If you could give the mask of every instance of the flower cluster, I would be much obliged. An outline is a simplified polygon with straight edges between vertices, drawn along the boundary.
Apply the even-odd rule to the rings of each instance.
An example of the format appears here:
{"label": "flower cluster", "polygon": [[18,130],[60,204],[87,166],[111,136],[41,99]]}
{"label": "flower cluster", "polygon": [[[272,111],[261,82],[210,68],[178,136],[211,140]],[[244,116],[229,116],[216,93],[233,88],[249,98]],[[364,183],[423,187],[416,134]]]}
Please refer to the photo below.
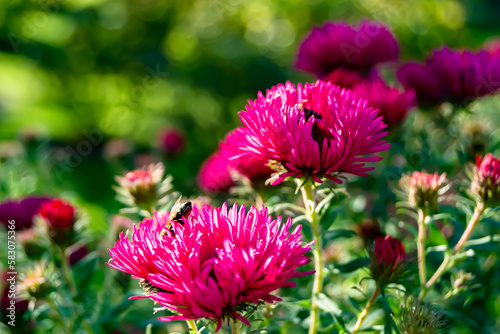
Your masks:
{"label": "flower cluster", "polygon": [[444,173],[440,175],[437,172],[433,174],[415,171],[410,174],[403,175],[400,181],[400,185],[409,203],[410,207],[425,210],[429,209],[431,210],[437,208],[438,204],[442,201],[443,197],[450,188],[450,184],[446,178],[446,174]]}
{"label": "flower cluster", "polygon": [[399,49],[396,39],[386,27],[376,22],[364,21],[357,26],[341,23],[326,22],[323,26],[313,28],[311,32],[305,39],[300,46],[297,58],[296,67],[316,75],[323,80],[329,75],[329,80],[335,80],[334,84],[350,83],[367,75],[376,64],[398,59]]}
{"label": "flower cluster", "polygon": [[476,98],[494,93],[500,88],[500,57],[493,57],[486,50],[475,53],[467,50],[459,51],[452,50],[445,47],[432,53],[426,60],[425,64],[410,62],[402,66],[398,72],[398,78],[406,88],[415,90],[420,106],[432,106],[446,101],[462,105],[472,101]]}
{"label": "flower cluster", "polygon": [[500,202],[500,164],[499,159],[489,152],[482,158],[478,156],[476,160],[476,166],[471,187],[471,191],[473,195],[486,204],[496,203]]}
{"label": "flower cluster", "polygon": [[115,269],[131,274],[135,278],[140,279],[147,295],[134,298],[149,298],[175,312],[173,316],[163,317],[159,320],[186,320],[202,318],[209,318],[217,320],[219,331],[223,320],[228,317],[238,319],[247,324],[248,320],[241,314],[249,305],[281,300],[269,293],[279,288],[296,284],[289,279],[311,274],[311,272],[300,272],[296,269],[310,261],[305,255],[309,250],[309,245],[303,246],[299,226],[293,232],[289,232],[292,222],[291,217],[282,226],[281,218],[273,219],[264,207],[259,210],[253,207],[246,213],[244,204],[239,210],[236,204],[229,211],[225,204],[220,208],[213,208],[207,205],[200,210],[194,207],[190,217],[184,218],[184,224],[173,223],[174,234],[165,228],[168,223],[168,214],[164,215],[156,214],[153,219],[145,219],[139,226],[135,226],[131,240],[127,234],[121,234],[114,247],[110,249],[111,259],[108,264]]}
{"label": "flower cluster", "polygon": [[318,80],[315,84],[295,85],[289,82],[277,86],[267,91],[265,95],[260,92],[256,101],[249,101],[245,111],[240,112],[240,118],[244,125],[239,136],[240,140],[237,144],[239,151],[234,155],[251,154],[274,163],[279,172],[272,184],[278,184],[288,177],[311,177],[317,182],[322,182],[323,177],[338,183],[343,182],[337,177],[341,172],[361,176],[367,176],[366,172],[374,169],[365,165],[366,162],[378,161],[382,158],[371,155],[386,150],[391,146],[381,139],[388,133],[382,131],[386,126],[377,115],[377,111],[368,106],[366,101],[355,97],[350,90],[341,88],[332,84]]}

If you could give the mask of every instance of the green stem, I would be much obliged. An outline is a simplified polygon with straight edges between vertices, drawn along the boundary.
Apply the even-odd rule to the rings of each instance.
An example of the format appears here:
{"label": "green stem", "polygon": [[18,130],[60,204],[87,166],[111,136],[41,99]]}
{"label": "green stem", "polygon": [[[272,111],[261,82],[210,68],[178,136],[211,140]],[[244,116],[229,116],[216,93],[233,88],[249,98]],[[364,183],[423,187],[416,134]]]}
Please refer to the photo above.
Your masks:
{"label": "green stem", "polygon": [[236,320],[234,320],[232,324],[232,332],[230,333],[235,334],[239,334],[240,331],[239,330],[238,321]]}
{"label": "green stem", "polygon": [[[447,254],[439,268],[429,280],[425,286],[427,290],[434,285],[444,272],[448,269],[449,265],[453,265],[456,260],[452,257],[459,253],[462,249],[465,243],[470,236],[471,232],[480,220],[485,208],[482,201],[478,202],[473,215],[466,229],[458,242],[452,251],[451,256]],[[426,291],[422,294],[425,298]]]}
{"label": "green stem", "polygon": [[358,333],[363,323],[371,308],[374,304],[377,298],[380,293],[380,288],[378,284],[379,283],[377,283],[372,295],[368,301],[365,307],[361,313],[360,314],[355,325],[354,330],[350,333],[354,334]]}
{"label": "green stem", "polygon": [[65,333],[70,334],[72,333],[70,329],[67,325],[67,322],[61,311],[61,308],[57,306],[55,302],[54,302],[50,297],[46,300],[49,305],[58,315],[58,317],[61,323],[61,325]]}
{"label": "green stem", "polygon": [[457,254],[463,247],[465,243],[468,239],[469,238],[472,231],[480,220],[485,208],[484,209],[484,204],[481,200],[477,205],[475,209],[474,213],[467,227],[462,236],[456,245],[453,250],[453,254]]}
{"label": "green stem", "polygon": [[191,332],[198,334],[199,332],[197,328],[196,324],[194,320],[186,320],[190,329],[193,331]]}
{"label": "green stem", "polygon": [[322,256],[322,241],[319,229],[319,218],[315,209],[314,194],[314,185],[312,180],[307,180],[301,188],[304,204],[311,223],[311,228],[315,243],[313,251],[315,262],[315,274],[312,295],[309,334],[313,334],[317,333],[319,321],[319,312],[318,301],[317,299],[322,290],[322,279],[323,281],[322,273],[323,269]]}
{"label": "green stem", "polygon": [[418,236],[417,243],[418,263],[419,271],[420,285],[424,287],[427,281],[426,271],[425,250],[425,239],[426,229],[425,222],[426,216],[423,210],[419,209],[418,212]]}
{"label": "green stem", "polygon": [[61,260],[63,273],[65,278],[67,282],[71,293],[73,297],[77,296],[77,290],[72,271],[69,265],[69,260],[66,253],[66,250],[60,247],[58,247],[62,258]]}

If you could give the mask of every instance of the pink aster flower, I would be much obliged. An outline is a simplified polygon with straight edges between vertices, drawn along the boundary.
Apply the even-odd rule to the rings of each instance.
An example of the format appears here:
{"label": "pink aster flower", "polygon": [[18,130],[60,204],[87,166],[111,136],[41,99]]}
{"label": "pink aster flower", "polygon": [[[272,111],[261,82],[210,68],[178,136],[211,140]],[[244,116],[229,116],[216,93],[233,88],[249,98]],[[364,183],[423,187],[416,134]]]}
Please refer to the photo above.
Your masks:
{"label": "pink aster flower", "polygon": [[111,258],[108,265],[116,269],[130,274],[135,278],[140,279],[147,295],[131,298],[149,298],[171,310],[176,315],[158,318],[164,321],[209,318],[217,320],[217,332],[221,327],[224,318],[238,319],[248,325],[248,320],[240,314],[251,304],[279,301],[271,292],[279,288],[296,285],[290,279],[310,274],[312,272],[300,272],[296,269],[310,261],[305,255],[310,250],[309,245],[303,246],[299,226],[292,232],[289,231],[292,223],[291,217],[282,225],[280,216],[273,220],[264,206],[259,210],[252,206],[247,214],[243,204],[239,210],[236,204],[228,210],[225,203],[221,208],[213,208],[207,205],[200,210],[194,208],[190,216],[184,219],[184,224],[173,223],[175,238],[166,227],[169,213],[162,215],[156,214],[154,219],[145,219],[139,226],[135,226],[131,239],[122,233],[114,247],[110,249]]}
{"label": "pink aster flower", "polygon": [[358,71],[362,73],[372,68],[375,64],[398,59],[399,49],[398,44],[396,40],[389,30],[384,26],[376,22],[364,21],[357,26],[350,25],[341,22],[339,23],[327,22],[323,26],[313,28],[311,32],[305,39],[300,46],[297,58],[296,67],[303,70],[314,74],[321,78],[326,78],[324,77],[337,68],[344,68]]}
{"label": "pink aster flower", "polygon": [[500,162],[498,158],[489,152],[483,157],[477,156],[476,161],[476,167],[474,170],[474,174],[471,189],[472,194],[487,204],[500,203]]}
{"label": "pink aster flower", "polygon": [[323,177],[338,183],[343,183],[338,177],[339,172],[362,176],[367,176],[367,172],[374,168],[365,166],[366,162],[380,161],[380,157],[372,156],[372,154],[389,149],[390,145],[381,139],[388,133],[382,131],[386,126],[377,115],[377,111],[367,105],[366,101],[356,97],[348,90],[319,80],[313,84],[295,85],[289,82],[277,86],[267,91],[266,96],[260,92],[256,101],[249,101],[245,111],[240,112],[240,118],[244,125],[242,140],[239,144],[241,154],[253,154],[274,162],[280,172],[272,184],[278,184],[288,177],[310,176],[317,182],[321,182]]}
{"label": "pink aster flower", "polygon": [[381,80],[371,82],[363,82],[357,85],[353,89],[353,93],[357,96],[367,100],[369,105],[379,110],[379,115],[383,117],[385,123],[389,125],[399,124],[405,117],[407,113],[415,104],[415,94],[413,90],[402,92],[395,88],[391,87],[387,85]]}
{"label": "pink aster flower", "polygon": [[215,151],[208,159],[204,161],[198,173],[197,182],[200,189],[207,193],[224,193],[234,186],[234,183],[231,177],[228,166],[229,162],[227,156],[219,151]]}
{"label": "pink aster flower", "polygon": [[403,65],[398,72],[398,78],[407,89],[414,89],[421,106],[432,106],[447,101],[459,104],[466,104],[479,97],[495,93],[500,87],[500,57],[492,57],[486,50],[475,53],[467,50],[459,51],[443,48],[433,52],[423,65],[413,62]]}
{"label": "pink aster flower", "polygon": [[245,140],[244,135],[244,129],[238,128],[235,130],[230,132],[225,139],[220,145],[220,150],[221,154],[225,155],[228,160],[228,164],[230,171],[233,171],[243,176],[253,184],[265,181],[269,178],[274,171],[268,166],[269,161],[263,156],[251,154],[241,155],[238,144]]}

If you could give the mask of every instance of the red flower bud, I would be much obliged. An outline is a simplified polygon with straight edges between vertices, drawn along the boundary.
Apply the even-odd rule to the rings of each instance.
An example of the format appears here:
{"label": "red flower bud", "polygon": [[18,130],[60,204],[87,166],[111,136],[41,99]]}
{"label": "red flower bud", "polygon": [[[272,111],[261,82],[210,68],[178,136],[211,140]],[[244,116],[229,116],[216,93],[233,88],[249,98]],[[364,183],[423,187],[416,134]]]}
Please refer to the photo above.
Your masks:
{"label": "red flower bud", "polygon": [[49,236],[56,244],[63,245],[71,244],[72,240],[74,224],[76,220],[75,209],[72,205],[67,202],[60,199],[57,199],[43,204],[39,210],[39,214],[43,219],[45,223],[45,227]]}
{"label": "red flower bud", "polygon": [[394,269],[396,265],[402,262],[406,258],[405,250],[404,246],[402,242],[395,238],[390,236],[386,236],[385,238],[380,237],[375,240],[375,246],[374,253],[376,257],[377,264],[382,265],[390,266],[391,269]]}
{"label": "red flower bud", "polygon": [[179,129],[173,128],[166,128],[161,130],[158,134],[158,138],[157,138],[159,149],[169,156],[176,156],[180,154],[184,151],[185,145],[185,136]]}
{"label": "red flower bud", "polygon": [[381,284],[385,284],[397,282],[401,278],[406,266],[406,255],[404,246],[402,242],[395,238],[390,236],[385,236],[384,238],[380,237],[375,240],[374,250],[371,261],[370,267],[372,278]]}
{"label": "red flower bud", "polygon": [[60,199],[58,199],[45,203],[41,207],[39,213],[41,217],[45,219],[49,224],[51,229],[71,229],[75,221],[75,211],[74,207],[67,202]]}
{"label": "red flower bud", "polygon": [[477,155],[476,162],[476,166],[474,173],[471,189],[473,195],[486,203],[491,202],[495,203],[500,202],[500,164],[499,159],[489,152],[482,158]]}

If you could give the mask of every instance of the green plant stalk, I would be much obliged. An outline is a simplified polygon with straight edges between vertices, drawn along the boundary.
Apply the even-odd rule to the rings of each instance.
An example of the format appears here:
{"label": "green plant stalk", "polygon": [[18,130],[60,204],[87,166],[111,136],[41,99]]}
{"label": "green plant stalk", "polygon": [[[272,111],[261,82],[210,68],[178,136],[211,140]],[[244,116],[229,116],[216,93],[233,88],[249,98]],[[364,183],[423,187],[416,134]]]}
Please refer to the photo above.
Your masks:
{"label": "green plant stalk", "polygon": [[68,327],[67,322],[61,311],[60,307],[58,307],[54,301],[50,298],[50,297],[46,300],[49,305],[58,315],[58,317],[61,323],[61,325],[63,329],[66,334],[71,334],[72,332],[70,328]]}
{"label": "green plant stalk", "polygon": [[77,290],[72,271],[69,265],[69,260],[66,253],[66,249],[64,249],[60,247],[57,248],[59,249],[61,256],[62,270],[65,278],[69,287],[72,297],[76,297],[78,293],[77,294]]}
{"label": "green plant stalk", "polygon": [[358,333],[363,323],[371,308],[374,304],[376,300],[380,293],[380,288],[378,283],[376,283],[376,285],[375,289],[372,294],[365,307],[358,317],[357,321],[352,332],[350,333],[354,334]]}
{"label": "green plant stalk", "polygon": [[313,251],[315,262],[315,273],[312,293],[311,308],[310,325],[308,333],[313,334],[317,333],[319,320],[319,310],[317,298],[319,293],[322,291],[322,283],[323,279],[322,274],[323,269],[322,256],[322,242],[319,227],[319,218],[315,208],[314,197],[314,186],[313,181],[308,179],[301,188],[304,203],[311,225],[313,236],[315,243]]}
{"label": "green plant stalk", "polygon": [[234,320],[232,324],[232,332],[230,333],[234,334],[238,334],[240,333],[240,329],[238,325],[238,321],[236,320]]}
{"label": "green plant stalk", "polygon": [[[447,254],[444,259],[440,266],[425,286],[427,290],[428,289],[433,286],[442,275],[448,268],[449,266],[454,264],[455,260],[453,256],[457,254],[461,251],[469,237],[471,233],[475,227],[481,219],[482,214],[484,213],[485,207],[483,202],[479,200],[469,223],[466,229],[458,242],[452,251],[451,256]],[[425,298],[426,291],[422,294]]]}
{"label": "green plant stalk", "polygon": [[418,234],[417,243],[418,263],[420,283],[421,286],[425,286],[427,279],[426,272],[425,249],[425,241],[426,227],[425,223],[426,215],[422,209],[418,209]]}
{"label": "green plant stalk", "polygon": [[199,332],[197,328],[196,324],[194,320],[186,320],[186,321],[188,325],[191,330],[190,332],[192,332],[198,334],[199,334]]}

